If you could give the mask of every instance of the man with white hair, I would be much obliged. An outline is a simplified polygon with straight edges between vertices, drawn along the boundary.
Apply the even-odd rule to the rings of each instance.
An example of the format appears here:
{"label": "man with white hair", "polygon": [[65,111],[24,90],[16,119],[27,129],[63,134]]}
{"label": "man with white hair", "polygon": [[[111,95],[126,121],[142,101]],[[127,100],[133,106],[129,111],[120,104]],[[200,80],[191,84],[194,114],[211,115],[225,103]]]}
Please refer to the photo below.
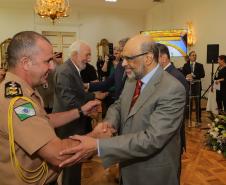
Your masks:
{"label": "man with white hair", "polygon": [[[91,50],[90,46],[86,43],[82,41],[75,41],[69,48],[69,56],[70,58],[61,65],[57,67],[54,79],[55,88],[54,93],[54,97],[53,112],[58,112],[65,111],[69,110],[73,108],[80,108],[84,104],[90,100],[96,99],[102,99],[106,97],[106,93],[94,92],[96,93],[85,92],[83,88],[83,84],[80,73],[81,70],[85,69],[87,63],[90,62],[91,56]],[[88,133],[92,129],[89,117],[82,115],[82,111],[79,119],[68,124],[64,126],[57,128],[56,131],[57,135],[61,138],[67,138],[72,135],[77,134],[82,135]],[[63,178],[62,180],[64,185],[79,185],[81,177],[81,163],[64,169],[63,174]]]}

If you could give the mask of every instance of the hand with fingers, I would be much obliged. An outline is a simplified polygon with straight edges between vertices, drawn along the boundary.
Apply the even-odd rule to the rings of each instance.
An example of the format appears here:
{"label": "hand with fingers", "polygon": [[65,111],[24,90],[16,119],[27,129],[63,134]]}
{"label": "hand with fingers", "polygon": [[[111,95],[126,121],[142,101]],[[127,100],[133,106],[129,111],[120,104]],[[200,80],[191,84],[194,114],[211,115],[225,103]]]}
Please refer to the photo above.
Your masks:
{"label": "hand with fingers", "polygon": [[115,135],[116,131],[109,123],[105,121],[106,122],[101,122],[97,124],[97,125],[90,134],[87,134],[90,136],[96,138],[105,138],[112,137],[114,133]]}
{"label": "hand with fingers", "polygon": [[94,92],[96,100],[97,99],[102,100],[107,96],[108,96],[109,92],[103,92],[97,91],[95,92]]}
{"label": "hand with fingers", "polygon": [[81,142],[80,143],[80,144],[76,146],[64,150],[60,152],[59,156],[61,157],[65,155],[72,155],[71,157],[62,162],[59,166],[60,167],[64,167],[73,165],[82,161],[96,154],[97,152],[97,139],[87,136],[84,136],[75,135],[70,137],[70,138]]}
{"label": "hand with fingers", "polygon": [[93,113],[91,112],[95,112],[100,108],[98,108],[101,104],[102,103],[98,100],[93,100],[91,101],[90,101],[85,104],[81,107],[81,109],[84,115],[88,115]]}
{"label": "hand with fingers", "polygon": [[89,83],[83,83],[83,84],[84,89],[87,93],[89,89]]}
{"label": "hand with fingers", "polygon": [[101,115],[102,117],[102,108],[101,104],[97,106],[96,106],[94,110],[87,115],[92,118],[97,120],[101,117],[102,119]]}

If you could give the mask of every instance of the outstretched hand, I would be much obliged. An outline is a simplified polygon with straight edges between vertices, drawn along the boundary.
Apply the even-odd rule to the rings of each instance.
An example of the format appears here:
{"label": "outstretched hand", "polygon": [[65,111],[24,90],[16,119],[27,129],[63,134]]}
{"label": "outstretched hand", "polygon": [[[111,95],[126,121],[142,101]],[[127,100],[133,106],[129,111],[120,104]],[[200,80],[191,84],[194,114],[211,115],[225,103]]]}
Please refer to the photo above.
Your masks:
{"label": "outstretched hand", "polygon": [[88,115],[92,113],[93,112],[99,111],[98,110],[98,108],[101,104],[102,103],[98,100],[94,100],[90,101],[85,104],[81,107],[81,111],[82,110],[84,115]]}
{"label": "outstretched hand", "polygon": [[116,134],[116,130],[107,122],[101,122],[97,124],[97,125],[90,134],[87,134],[90,136],[96,138],[105,138],[112,137],[115,132]]}
{"label": "outstretched hand", "polygon": [[97,140],[93,138],[87,136],[83,136],[75,135],[70,137],[72,139],[80,141],[80,144],[74,147],[61,151],[59,155],[61,156],[66,155],[72,155],[71,157],[62,162],[59,166],[59,167],[63,167],[70,166],[77,163],[94,155],[97,153]]}
{"label": "outstretched hand", "polygon": [[103,100],[106,96],[108,96],[109,93],[108,92],[104,92],[96,91],[95,93],[94,91],[95,97],[95,98],[99,100]]}

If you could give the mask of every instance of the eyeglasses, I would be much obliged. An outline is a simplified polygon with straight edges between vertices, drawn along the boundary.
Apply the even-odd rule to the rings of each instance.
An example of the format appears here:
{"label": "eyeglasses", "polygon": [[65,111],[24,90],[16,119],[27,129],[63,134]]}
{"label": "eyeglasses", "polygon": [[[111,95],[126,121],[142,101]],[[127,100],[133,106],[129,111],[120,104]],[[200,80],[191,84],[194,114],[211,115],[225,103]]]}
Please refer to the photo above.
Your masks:
{"label": "eyeglasses", "polygon": [[133,60],[138,57],[148,54],[150,52],[145,52],[137,55],[131,56],[123,56],[122,59],[129,60]]}

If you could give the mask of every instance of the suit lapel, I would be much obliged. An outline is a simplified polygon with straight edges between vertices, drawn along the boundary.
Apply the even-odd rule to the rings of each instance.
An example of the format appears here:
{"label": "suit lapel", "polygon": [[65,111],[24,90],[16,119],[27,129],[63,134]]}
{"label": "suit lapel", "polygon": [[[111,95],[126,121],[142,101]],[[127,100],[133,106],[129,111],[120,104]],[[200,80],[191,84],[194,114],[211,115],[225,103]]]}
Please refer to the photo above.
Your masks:
{"label": "suit lapel", "polygon": [[168,71],[166,72],[171,73],[172,69],[173,71],[174,66],[172,64],[168,67],[167,67],[165,71]]}
{"label": "suit lapel", "polygon": [[124,105],[125,109],[125,114],[126,114],[125,118],[127,118],[127,116],[129,113],[130,106],[134,92],[134,90],[136,86],[136,80],[133,80],[129,79],[126,81],[132,81],[128,83],[126,82],[127,89],[126,87],[127,91],[125,94],[126,94],[126,100]]}
{"label": "suit lapel", "polygon": [[[156,85],[160,82],[163,71],[160,67],[159,67],[148,83],[143,90],[140,95],[136,102],[129,113],[126,119],[126,120],[128,119],[136,113],[147,100],[155,91],[156,87]],[[130,97],[130,101],[132,98],[132,97]],[[131,95],[133,96],[133,94]]]}
{"label": "suit lapel", "polygon": [[77,69],[74,65],[72,61],[70,59],[66,61],[69,69],[70,70],[72,71],[72,74],[74,74],[76,78],[77,78],[79,83],[80,83],[80,85],[82,88],[83,90],[83,83],[80,75],[78,70]]}
{"label": "suit lapel", "polygon": [[72,61],[70,59],[66,61],[66,62],[69,67],[69,69],[71,69],[76,75],[80,77],[79,72],[76,68]]}

